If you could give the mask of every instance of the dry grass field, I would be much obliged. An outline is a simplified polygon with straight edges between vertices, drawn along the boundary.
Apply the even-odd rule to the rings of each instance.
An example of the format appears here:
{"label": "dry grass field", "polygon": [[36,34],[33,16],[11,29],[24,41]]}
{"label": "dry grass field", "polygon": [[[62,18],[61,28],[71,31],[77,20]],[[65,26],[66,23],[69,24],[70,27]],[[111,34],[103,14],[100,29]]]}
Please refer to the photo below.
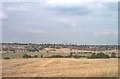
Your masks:
{"label": "dry grass field", "polygon": [[118,59],[87,59],[81,58],[83,59],[67,58],[33,58],[29,59],[17,59],[3,60],[2,66],[3,68],[2,76],[7,77],[117,77],[118,71]]}
{"label": "dry grass field", "polygon": [[[116,52],[117,54],[118,50],[111,50],[99,51],[94,51],[90,50],[92,51],[86,50],[82,50],[74,49],[70,50],[70,48],[63,48],[57,49],[53,48],[45,48],[39,52],[47,52],[45,51],[51,52],[61,52],[65,53],[74,52]],[[55,49],[55,51],[53,50]]]}

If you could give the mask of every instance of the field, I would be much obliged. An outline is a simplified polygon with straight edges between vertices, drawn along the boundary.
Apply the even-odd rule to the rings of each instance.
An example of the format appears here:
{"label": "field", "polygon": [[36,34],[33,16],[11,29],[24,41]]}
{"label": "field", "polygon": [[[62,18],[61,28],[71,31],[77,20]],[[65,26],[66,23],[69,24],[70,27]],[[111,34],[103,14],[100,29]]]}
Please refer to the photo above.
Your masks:
{"label": "field", "polygon": [[[59,55],[66,56],[70,55],[70,52],[90,52],[94,53],[92,52],[98,53],[99,52],[103,52],[108,55],[111,55],[110,52],[115,52],[117,56],[118,54],[118,50],[113,50],[99,51],[94,51],[80,50],[76,50],[74,49],[70,50],[69,48],[65,48],[57,49],[56,48],[55,51],[53,51],[54,49],[52,48],[46,48],[43,50],[38,51],[40,52],[18,52],[12,53],[14,52],[7,52],[9,53],[5,52],[2,52],[2,58],[9,57],[11,59],[15,59],[22,58],[24,54],[33,55],[38,55],[38,59],[39,57],[40,59],[41,55],[45,55],[43,56],[45,57],[53,55]],[[1,54],[1,53],[0,52],[0,54]]]}
{"label": "field", "polygon": [[2,76],[5,77],[117,77],[118,71],[118,59],[116,58],[112,59],[89,59],[81,58],[77,59],[73,58],[32,58],[28,59],[17,59],[3,60],[2,64],[3,70]]}

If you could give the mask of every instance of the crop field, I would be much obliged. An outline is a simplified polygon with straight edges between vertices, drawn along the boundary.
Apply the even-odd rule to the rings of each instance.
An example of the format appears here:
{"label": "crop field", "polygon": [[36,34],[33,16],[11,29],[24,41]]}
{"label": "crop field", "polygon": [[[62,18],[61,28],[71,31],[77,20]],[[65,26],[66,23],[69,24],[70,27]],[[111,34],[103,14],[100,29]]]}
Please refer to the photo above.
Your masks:
{"label": "crop field", "polygon": [[117,58],[101,59],[94,59],[78,58],[30,58],[28,59],[14,59],[6,60],[2,60],[2,76],[5,77],[117,77],[118,75],[118,60]]}

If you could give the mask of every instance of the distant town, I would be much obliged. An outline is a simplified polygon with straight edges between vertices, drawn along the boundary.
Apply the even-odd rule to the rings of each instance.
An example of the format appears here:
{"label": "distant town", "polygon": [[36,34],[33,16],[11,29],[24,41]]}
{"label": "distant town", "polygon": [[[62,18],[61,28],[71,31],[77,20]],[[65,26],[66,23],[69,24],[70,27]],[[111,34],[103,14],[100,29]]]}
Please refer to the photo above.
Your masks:
{"label": "distant town", "polygon": [[118,57],[117,53],[118,47],[118,45],[83,45],[67,44],[36,44],[28,43],[30,44],[20,43],[3,43],[1,44],[2,46],[2,57],[3,55],[4,59],[15,58],[30,58],[34,57],[43,58],[72,58],[70,57],[77,58],[107,58],[114,57],[114,58]]}

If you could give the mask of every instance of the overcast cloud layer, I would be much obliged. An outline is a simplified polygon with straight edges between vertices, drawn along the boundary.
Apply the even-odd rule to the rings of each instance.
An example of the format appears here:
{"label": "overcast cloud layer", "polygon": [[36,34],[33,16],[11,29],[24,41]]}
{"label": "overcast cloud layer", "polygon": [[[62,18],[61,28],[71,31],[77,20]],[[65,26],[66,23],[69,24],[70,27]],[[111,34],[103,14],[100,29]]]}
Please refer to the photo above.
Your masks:
{"label": "overcast cloud layer", "polygon": [[2,4],[2,8],[0,12],[0,21],[2,21],[3,28],[2,32],[3,34],[3,42],[13,42],[32,43],[64,43],[83,44],[117,44],[118,42],[117,37],[118,39],[118,14],[117,16],[118,8],[117,2],[80,2],[77,0],[76,1],[70,0],[68,3],[68,0],[58,0],[60,1],[54,0],[42,0],[38,3],[34,2],[10,2],[4,3]]}

